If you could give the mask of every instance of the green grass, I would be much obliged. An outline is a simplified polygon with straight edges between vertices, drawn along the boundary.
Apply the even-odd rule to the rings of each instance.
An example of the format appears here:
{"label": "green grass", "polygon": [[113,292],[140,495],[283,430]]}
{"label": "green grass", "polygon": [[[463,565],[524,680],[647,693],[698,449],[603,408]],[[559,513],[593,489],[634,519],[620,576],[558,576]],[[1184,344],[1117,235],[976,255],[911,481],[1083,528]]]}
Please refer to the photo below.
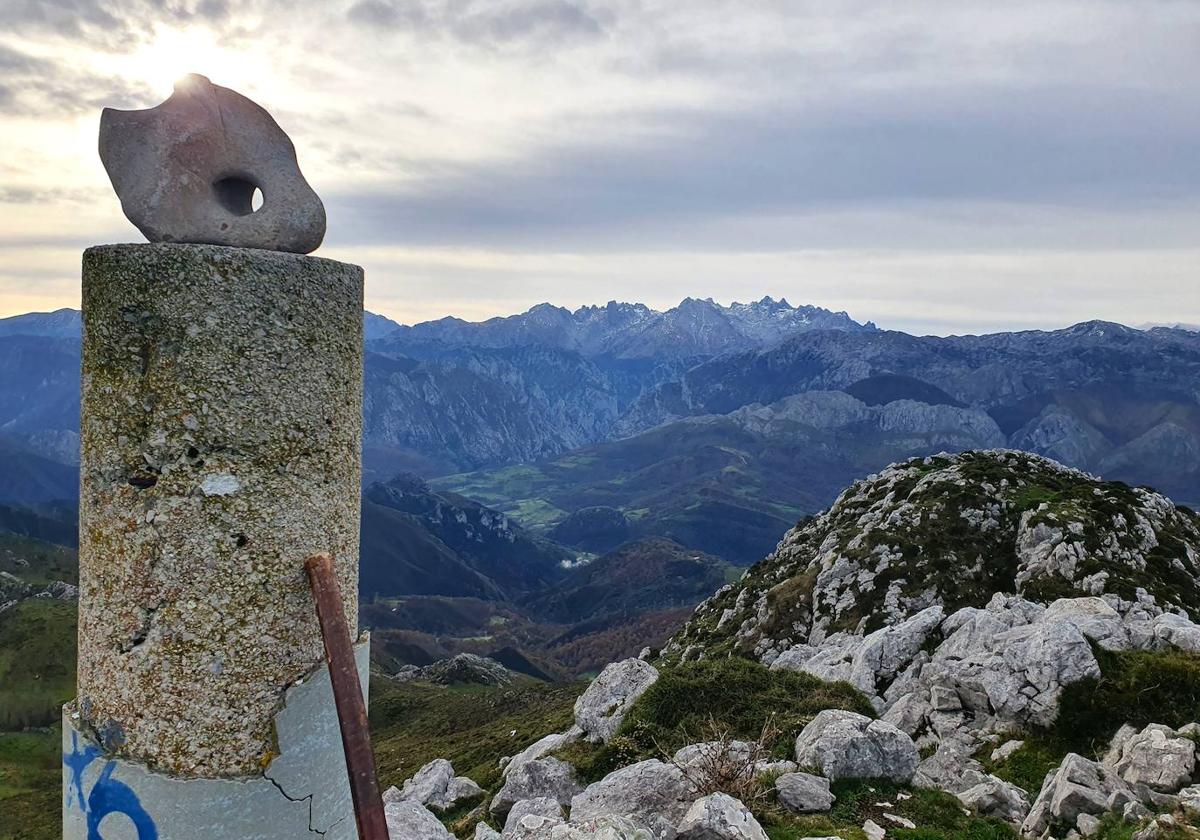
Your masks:
{"label": "green grass", "polygon": [[[850,840],[865,838],[860,828],[868,818],[887,829],[887,836],[896,840],[1018,840],[1016,829],[1000,820],[964,815],[961,803],[954,797],[943,792],[924,789],[911,789],[883,780],[842,780],[833,783],[832,791],[836,797],[834,807],[826,814],[803,816],[792,815],[775,806],[764,808],[759,820],[772,840],[796,840],[811,836],[834,835]],[[913,829],[902,828],[883,817],[884,812],[910,819],[917,827]]]}
{"label": "green grass", "polygon": [[580,684],[549,684],[523,679],[504,687],[477,685],[436,686],[418,683],[397,685],[381,679],[371,682],[370,718],[380,780],[384,786],[400,784],[425,764],[439,757],[450,760],[458,774],[470,777],[487,790],[499,783],[499,758],[512,755],[547,734],[564,731],[573,723],[573,703],[584,687]]}
{"label": "green grass", "polygon": [[61,739],[56,729],[15,733],[0,733],[0,840],[58,840],[62,837],[61,814]]}
{"label": "green grass", "polygon": [[78,567],[76,551],[70,548],[11,533],[0,533],[0,571],[9,572],[27,584],[44,585],[56,581],[76,583],[78,575]]}
{"label": "green grass", "polygon": [[821,710],[832,708],[847,709],[874,716],[870,704],[863,695],[847,683],[828,683],[809,675],[786,671],[772,671],[757,662],[736,658],[686,663],[662,671],[658,680],[639,698],[626,716],[614,739],[600,747],[582,742],[567,747],[559,756],[576,765],[582,779],[592,782],[619,767],[648,758],[669,755],[685,745],[707,740],[714,725],[736,739],[756,741],[769,723],[777,733],[771,746],[782,758],[790,754],[796,734]]}
{"label": "green grass", "polygon": [[1101,678],[1081,681],[1066,688],[1061,698],[1059,716],[1049,729],[1024,735],[1025,744],[1002,762],[994,762],[984,753],[980,757],[988,771],[1036,795],[1048,771],[1056,768],[1067,753],[1074,752],[1093,759],[1102,755],[1118,728],[1125,723],[1141,728],[1150,723],[1161,723],[1177,728],[1200,718],[1200,655],[1177,650],[1122,652],[1110,652],[1095,646],[1094,651],[1101,668]]}
{"label": "green grass", "polygon": [[74,603],[38,598],[21,602],[0,614],[0,730],[15,730],[27,727],[52,725],[59,720],[61,705],[74,695],[75,677],[76,609]]}

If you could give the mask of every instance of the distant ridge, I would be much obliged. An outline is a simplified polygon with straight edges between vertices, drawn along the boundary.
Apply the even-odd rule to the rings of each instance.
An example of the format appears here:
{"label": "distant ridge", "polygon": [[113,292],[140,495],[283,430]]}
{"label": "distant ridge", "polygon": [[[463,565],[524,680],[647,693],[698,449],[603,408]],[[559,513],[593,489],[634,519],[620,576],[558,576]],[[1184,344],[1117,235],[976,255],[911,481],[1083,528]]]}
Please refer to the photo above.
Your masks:
{"label": "distant ridge", "polygon": [[812,330],[875,331],[873,322],[858,323],[847,314],[813,306],[793,306],[786,301],[765,296],[757,301],[724,306],[710,299],[686,298],[677,306],[665,311],[654,310],[643,304],[611,301],[602,306],[583,306],[573,310],[542,302],[523,313],[473,322],[451,317],[400,327],[388,333],[382,342],[384,351],[397,352],[414,351],[417,356],[434,348],[453,346],[497,349],[536,345],[577,352],[586,357],[607,356],[620,359],[679,358],[716,355],[725,352],[763,348],[795,334]]}

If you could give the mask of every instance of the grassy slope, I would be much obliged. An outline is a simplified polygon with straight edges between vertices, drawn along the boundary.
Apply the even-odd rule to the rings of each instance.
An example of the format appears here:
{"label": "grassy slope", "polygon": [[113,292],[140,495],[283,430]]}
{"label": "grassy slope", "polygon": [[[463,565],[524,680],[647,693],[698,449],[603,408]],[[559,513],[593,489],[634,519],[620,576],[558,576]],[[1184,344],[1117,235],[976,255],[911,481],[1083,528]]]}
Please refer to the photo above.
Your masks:
{"label": "grassy slope", "polygon": [[572,724],[574,701],[584,686],[580,684],[549,684],[522,679],[507,687],[475,685],[439,686],[415,683],[399,685],[380,679],[372,681],[370,717],[381,784],[398,785],[434,758],[449,758],[458,773],[470,777],[486,788],[499,782],[499,759],[517,752],[544,735],[565,730]]}
{"label": "grassy slope", "polygon": [[60,706],[74,695],[75,671],[76,617],[75,603],[36,598],[24,601],[0,614],[0,730],[12,730],[30,726],[52,725],[58,720]]}
{"label": "grassy slope", "polygon": [[0,840],[57,840],[62,837],[61,816],[61,749],[59,734],[53,730],[16,733],[0,733]]}
{"label": "grassy slope", "polygon": [[25,583],[35,585],[44,585],[55,581],[76,582],[78,574],[77,554],[74,549],[13,533],[0,533],[0,570],[13,575]]}

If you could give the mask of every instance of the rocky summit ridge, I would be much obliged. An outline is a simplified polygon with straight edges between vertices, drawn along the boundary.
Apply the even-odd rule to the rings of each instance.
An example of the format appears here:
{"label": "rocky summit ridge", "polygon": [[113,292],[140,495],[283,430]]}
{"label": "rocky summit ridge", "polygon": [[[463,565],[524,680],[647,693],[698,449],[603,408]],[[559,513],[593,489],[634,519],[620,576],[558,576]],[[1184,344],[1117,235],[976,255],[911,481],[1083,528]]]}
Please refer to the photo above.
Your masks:
{"label": "rocky summit ridge", "polygon": [[1200,517],[1152,490],[1103,481],[1040,456],[1011,450],[989,450],[918,458],[892,466],[851,485],[828,510],[799,524],[785,535],[775,552],[700,606],[669,652],[684,658],[730,651],[770,661],[798,642],[821,643],[837,632],[860,634],[903,621],[934,605],[950,613],[964,607],[985,608],[996,593],[1011,593],[1043,604],[1065,596],[1110,595],[1128,602],[1152,601],[1168,611],[1200,607]]}
{"label": "rocky summit ridge", "polygon": [[[571,727],[545,735],[504,760],[491,791],[456,782],[452,766],[429,765],[389,797],[395,837],[417,836],[403,827],[416,808],[439,810],[442,801],[413,802],[422,773],[472,791],[452,828],[477,840],[619,840],[785,840],[816,838],[920,840],[1095,837],[1101,840],[1178,840],[1200,836],[1200,623],[1200,516],[1151,490],[1107,482],[1028,453],[989,450],[908,460],[852,484],[828,511],[797,524],[772,554],[702,604],[664,650],[609,665],[576,700]],[[449,833],[423,817],[423,838],[448,840]]]}

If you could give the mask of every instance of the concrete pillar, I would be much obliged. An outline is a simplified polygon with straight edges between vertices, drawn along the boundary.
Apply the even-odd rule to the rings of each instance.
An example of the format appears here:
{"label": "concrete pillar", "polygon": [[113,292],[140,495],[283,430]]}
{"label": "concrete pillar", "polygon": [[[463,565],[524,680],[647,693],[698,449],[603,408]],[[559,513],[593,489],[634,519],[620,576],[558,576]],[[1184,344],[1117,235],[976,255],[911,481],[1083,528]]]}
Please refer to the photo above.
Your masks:
{"label": "concrete pillar", "polygon": [[[114,802],[113,785],[125,786],[156,829],[147,835],[128,811],[111,812],[132,838],[195,838],[204,813],[213,829],[254,824],[237,837],[295,837],[298,824],[315,833],[355,831],[320,636],[302,564],[307,555],[324,550],[335,556],[349,625],[357,628],[357,599],[362,377],[362,271],[359,267],[293,254],[200,245],[145,244],[96,247],[85,252],[83,263],[83,363],[81,468],[79,668],[77,705],[64,716],[64,812],[67,837],[96,820],[94,789],[108,786],[99,803]],[[360,670],[365,683],[365,645],[360,645]]]}

